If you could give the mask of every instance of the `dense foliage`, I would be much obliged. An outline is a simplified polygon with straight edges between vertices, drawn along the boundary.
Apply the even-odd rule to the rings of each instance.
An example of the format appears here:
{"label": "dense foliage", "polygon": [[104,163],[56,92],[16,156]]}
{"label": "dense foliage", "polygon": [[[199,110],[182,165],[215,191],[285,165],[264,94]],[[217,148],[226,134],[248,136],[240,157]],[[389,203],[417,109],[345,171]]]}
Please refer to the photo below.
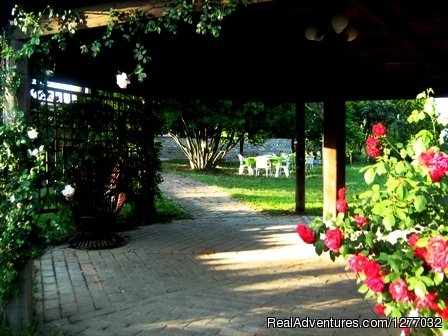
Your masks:
{"label": "dense foliage", "polygon": [[191,168],[195,170],[210,170],[214,168],[228,151],[240,143],[241,139],[256,140],[261,134],[264,128],[257,128],[258,120],[263,120],[264,104],[259,102],[242,102],[226,100],[215,100],[211,101],[199,100],[187,100],[181,101],[173,100],[160,102],[159,109],[161,119],[165,121],[164,128],[176,142],[189,160]]}
{"label": "dense foliage", "polygon": [[[31,57],[35,57],[33,63],[42,65],[41,80],[46,81],[51,74],[45,66],[51,63],[51,54],[56,50],[64,50],[78,30],[82,28],[86,18],[85,13],[77,13],[70,10],[56,10],[48,6],[37,11],[29,11],[19,6],[14,6],[11,17],[0,28],[0,109],[2,113],[2,122],[0,126],[0,171],[2,180],[0,194],[0,223],[1,227],[0,246],[0,303],[3,308],[13,292],[20,268],[26,262],[48,237],[48,225],[55,225],[54,230],[62,227],[61,222],[57,220],[39,218],[41,207],[38,196],[45,176],[44,154],[45,148],[38,135],[45,130],[32,129],[30,125],[29,111],[19,111],[26,109],[26,88],[23,68],[24,62]],[[193,2],[174,0],[167,3],[163,16],[156,17],[138,10],[127,12],[120,12],[111,8],[108,14],[109,22],[93,42],[83,43],[78,40],[80,53],[88,53],[95,57],[100,52],[116,43],[134,43],[133,56],[135,63],[135,69],[129,76],[135,75],[140,82],[146,77],[145,66],[150,60],[146,47],[140,43],[139,35],[144,34],[159,33],[164,29],[174,33],[179,24],[194,24],[198,33],[210,33],[215,36],[219,34],[221,21],[227,15],[233,12],[241,2],[237,0],[224,2],[210,0],[202,1],[199,7]],[[141,171],[143,177],[141,183],[153,186],[157,179],[155,174],[148,177],[145,171]],[[157,165],[156,153],[147,153],[138,157],[147,164],[152,161]],[[38,3],[27,2],[33,8],[40,8]],[[141,125],[144,132],[148,128],[148,122]],[[150,145],[139,143],[143,146]]]}
{"label": "dense foliage", "polygon": [[34,129],[28,128],[21,122],[8,125],[0,125],[0,142],[1,146],[0,155],[0,211],[1,215],[0,228],[1,235],[0,240],[0,307],[4,309],[8,297],[17,289],[11,285],[18,275],[18,271],[32,255],[35,244],[39,243],[40,235],[35,224],[35,215],[39,210],[39,205],[37,192],[41,179],[41,175],[44,171],[44,150],[39,141],[38,132]]}
{"label": "dense foliage", "polygon": [[339,190],[336,205],[337,217],[316,218],[309,227],[302,223],[297,226],[298,233],[306,243],[314,244],[317,254],[327,251],[332,259],[342,255],[347,261],[349,267],[356,273],[360,292],[376,300],[375,310],[380,315],[400,318],[416,313],[426,319],[413,319],[419,323],[412,324],[410,319],[401,325],[405,334],[420,327],[426,333],[437,333],[437,329],[448,330],[448,284],[445,279],[448,272],[448,230],[447,226],[448,190],[448,156],[442,149],[444,145],[438,137],[446,123],[436,112],[432,90],[418,95],[422,109],[412,111],[407,120],[409,124],[420,129],[405,143],[398,142],[389,135],[389,129],[382,123],[375,123],[365,143],[366,154],[376,161],[364,169],[364,178],[370,189],[357,196],[352,205],[347,203],[345,187]]}

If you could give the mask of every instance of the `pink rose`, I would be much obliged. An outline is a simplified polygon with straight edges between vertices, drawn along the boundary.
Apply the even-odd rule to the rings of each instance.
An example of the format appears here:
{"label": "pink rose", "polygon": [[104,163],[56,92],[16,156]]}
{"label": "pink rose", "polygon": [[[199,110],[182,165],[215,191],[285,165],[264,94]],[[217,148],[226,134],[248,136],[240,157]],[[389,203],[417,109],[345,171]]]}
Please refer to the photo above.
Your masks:
{"label": "pink rose", "polygon": [[431,267],[434,272],[444,272],[448,265],[448,244],[446,240],[442,237],[433,237],[428,240],[426,248],[426,254],[424,258],[425,262]]}
{"label": "pink rose", "polygon": [[357,214],[353,216],[355,217],[354,218],[357,224],[358,229],[360,229],[368,222],[366,218]]}
{"label": "pink rose", "polygon": [[389,284],[389,291],[393,299],[399,302],[408,302],[412,300],[412,293],[408,291],[408,287],[406,282],[402,279],[398,279]]}
{"label": "pink rose", "polygon": [[381,277],[379,276],[376,277],[368,278],[365,280],[365,284],[366,284],[368,288],[377,293],[381,293],[384,289],[385,285]]}
{"label": "pink rose", "polygon": [[373,125],[372,130],[372,134],[377,137],[383,136],[386,135],[387,131],[386,127],[381,123],[376,123],[378,124]]}
{"label": "pink rose", "polygon": [[435,167],[439,168],[445,171],[445,173],[448,169],[448,156],[441,152],[439,152],[434,155],[433,163],[434,162]]}
{"label": "pink rose", "polygon": [[300,237],[305,243],[309,244],[313,244],[315,241],[315,234],[307,225],[302,223],[297,225],[296,230]]}
{"label": "pink rose", "polygon": [[351,269],[356,272],[359,273],[363,271],[364,271],[366,263],[368,263],[368,258],[362,255],[358,254],[354,255],[352,255],[348,260],[348,264]]}
{"label": "pink rose", "polygon": [[325,235],[326,233],[326,237],[324,238],[324,242],[327,247],[332,251],[337,252],[339,252],[339,249],[343,240],[343,235],[342,231],[338,228],[334,228],[336,229],[327,229]]}
{"label": "pink rose", "polygon": [[416,308],[428,308],[437,311],[438,309],[437,301],[437,297],[436,293],[428,292],[423,298],[417,297],[414,300],[414,304]]}

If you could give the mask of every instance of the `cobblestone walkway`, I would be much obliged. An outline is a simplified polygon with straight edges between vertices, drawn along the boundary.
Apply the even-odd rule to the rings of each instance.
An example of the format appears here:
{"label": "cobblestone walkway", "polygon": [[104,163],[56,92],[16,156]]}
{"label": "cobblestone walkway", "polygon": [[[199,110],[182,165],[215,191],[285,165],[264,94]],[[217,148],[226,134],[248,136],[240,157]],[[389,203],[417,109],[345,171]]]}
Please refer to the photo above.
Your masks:
{"label": "cobblestone walkway", "polygon": [[74,335],[92,336],[197,335],[371,335],[399,335],[398,330],[376,329],[299,328],[289,329],[272,328],[267,317],[280,319],[289,317],[312,318],[377,319],[368,302],[359,294],[351,271],[345,272],[343,264],[331,262],[328,257],[316,257],[312,247],[301,242],[294,230],[298,222],[309,222],[311,218],[304,216],[272,217],[255,211],[233,200],[214,188],[175,175],[165,175],[161,189],[190,212],[194,218],[140,227],[121,234],[128,242],[124,247],[108,250],[75,250],[62,245],[51,249],[35,262],[37,287],[37,315],[43,328],[64,330]]}

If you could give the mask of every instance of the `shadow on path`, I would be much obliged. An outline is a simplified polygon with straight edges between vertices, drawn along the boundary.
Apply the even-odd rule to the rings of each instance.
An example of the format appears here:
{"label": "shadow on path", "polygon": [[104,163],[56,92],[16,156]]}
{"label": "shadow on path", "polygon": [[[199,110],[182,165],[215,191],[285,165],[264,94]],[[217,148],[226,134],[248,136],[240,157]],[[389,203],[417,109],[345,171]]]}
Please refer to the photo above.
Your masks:
{"label": "shadow on path", "polygon": [[90,251],[76,250],[61,246],[51,249],[35,262],[37,270],[37,315],[44,328],[58,328],[77,335],[113,336],[118,335],[357,335],[400,335],[397,330],[378,328],[359,329],[317,328],[273,328],[272,321],[285,318],[348,319],[381,321],[372,311],[371,306],[358,292],[352,273],[345,273],[342,261],[334,263],[325,256],[317,258],[312,247],[301,242],[295,231],[297,222],[309,222],[312,218],[304,216],[272,217],[253,210],[211,187],[175,175],[164,175],[164,182],[161,187],[165,194],[180,204],[192,214],[194,218],[141,227],[123,233],[129,243],[125,246],[110,250]]}

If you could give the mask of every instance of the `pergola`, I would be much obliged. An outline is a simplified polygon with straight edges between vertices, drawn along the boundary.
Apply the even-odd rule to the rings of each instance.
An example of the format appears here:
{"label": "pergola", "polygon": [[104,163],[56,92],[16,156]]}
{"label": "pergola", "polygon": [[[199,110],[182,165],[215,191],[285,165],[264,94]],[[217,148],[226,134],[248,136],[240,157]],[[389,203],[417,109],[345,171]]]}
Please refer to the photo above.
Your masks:
{"label": "pergola", "polygon": [[[304,183],[305,179],[304,158],[305,102],[324,101],[324,146],[323,151],[324,185],[324,212],[335,212],[337,189],[345,185],[345,100],[412,98],[425,89],[432,88],[439,97],[448,93],[448,2],[441,0],[428,0],[423,2],[384,0],[249,0],[248,5],[240,8],[232,15],[224,19],[222,34],[217,38],[195,34],[192,27],[182,27],[177,35],[165,34],[147,37],[143,43],[149,46],[152,59],[148,68],[148,79],[141,83],[132,83],[128,92],[152,98],[165,97],[202,97],[258,99],[281,102],[292,101],[297,104],[297,162],[296,211],[304,212],[305,196]],[[94,58],[81,56],[76,48],[56,57],[55,79],[95,88],[117,90],[114,78],[118,70],[127,72],[132,51],[121,46]],[[105,25],[109,8],[124,10],[136,8],[158,15],[163,11],[164,0],[134,0],[109,3],[103,0],[52,0],[44,3],[84,12],[86,16],[85,36],[93,35]],[[32,7],[38,6],[32,1],[28,1]]]}

